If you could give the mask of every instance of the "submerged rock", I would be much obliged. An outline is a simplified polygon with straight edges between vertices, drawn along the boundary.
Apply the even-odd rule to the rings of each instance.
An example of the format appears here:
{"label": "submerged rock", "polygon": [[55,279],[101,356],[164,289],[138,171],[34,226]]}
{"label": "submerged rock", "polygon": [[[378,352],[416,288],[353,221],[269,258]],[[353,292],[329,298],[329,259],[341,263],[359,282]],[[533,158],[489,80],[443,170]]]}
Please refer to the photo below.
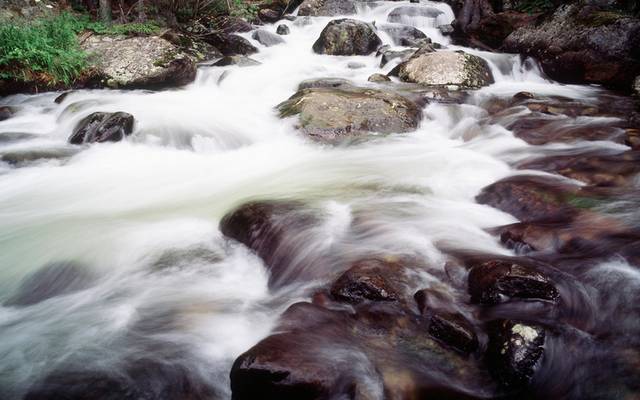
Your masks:
{"label": "submerged rock", "polygon": [[370,24],[360,21],[352,19],[337,19],[328,23],[313,46],[313,51],[320,54],[337,55],[368,55],[376,51],[382,44],[382,42],[375,32],[375,28]]}
{"label": "submerged rock", "polygon": [[440,313],[436,312],[429,318],[428,332],[431,336],[461,352],[467,354],[474,352],[478,346],[478,339],[470,322],[460,314],[452,313]]}
{"label": "submerged rock", "polygon": [[487,362],[493,376],[505,387],[517,389],[524,387],[531,381],[543,356],[546,332],[541,326],[524,322],[508,320],[498,320],[489,325],[489,343],[487,351]]}
{"label": "submerged rock", "polygon": [[69,143],[73,144],[96,143],[111,141],[120,141],[133,132],[134,118],[132,115],[124,112],[108,113],[100,112],[95,112],[86,117],[77,124],[72,134],[69,138]]}
{"label": "submerged rock", "polygon": [[298,92],[305,89],[318,88],[331,88],[350,87],[352,86],[352,82],[346,79],[340,78],[315,78],[302,81],[298,86]]}
{"label": "submerged rock", "polygon": [[416,129],[421,119],[421,109],[413,102],[399,95],[379,90],[351,87],[341,87],[337,88],[321,88],[303,89],[278,106],[281,117],[298,116],[299,128],[312,139],[329,143],[352,137],[364,135],[371,132],[382,133],[399,133],[412,131]]}
{"label": "submerged rock", "polygon": [[272,33],[265,30],[260,29],[253,32],[252,38],[260,43],[265,46],[268,47],[279,44],[284,43],[283,39],[277,35]]}
{"label": "submerged rock", "polygon": [[559,297],[559,293],[552,282],[546,276],[530,267],[507,260],[496,260],[483,262],[473,266],[469,271],[468,284],[472,302],[484,304],[497,304],[505,298],[538,299],[556,302]]}
{"label": "submerged rock", "polygon": [[87,288],[94,278],[85,265],[80,264],[73,262],[54,262],[44,266],[40,269],[23,280],[15,294],[4,303],[5,306],[27,306],[39,303],[51,298],[71,293]]}
{"label": "submerged rock", "polygon": [[[14,166],[20,167],[29,165],[32,163],[47,160],[65,160],[78,153],[79,149],[71,147],[55,147],[51,148],[37,148],[9,151],[0,155],[0,160]],[[0,143],[2,143],[2,135],[0,135]]]}
{"label": "submerged rock", "polygon": [[396,50],[387,49],[380,51],[381,55],[380,67],[382,68],[391,61],[399,58],[402,62],[406,61],[411,58],[411,57],[416,51],[412,49],[400,50]]}
{"label": "submerged rock", "polygon": [[455,86],[465,89],[471,89],[489,85],[494,82],[492,74],[485,60],[476,56],[462,52],[442,51],[418,51],[408,60],[399,65],[394,72],[402,81],[432,86]]}
{"label": "submerged rock", "polygon": [[598,83],[628,89],[635,78],[640,72],[640,60],[637,55],[640,44],[640,20],[621,14],[572,4],[560,6],[550,19],[541,24],[523,27],[510,34],[502,45],[504,50],[535,57],[540,61],[543,69],[551,78],[564,82],[577,83]]}
{"label": "submerged rock", "polygon": [[102,77],[106,86],[114,88],[141,88],[154,89],[185,85],[193,81],[196,75],[196,65],[188,56],[171,43],[158,37],[124,37],[92,36],[82,43],[82,48],[88,53],[97,71],[96,74]]}
{"label": "submerged rock", "polygon": [[356,13],[355,3],[350,0],[304,0],[298,10],[298,16],[327,16],[350,15]]}

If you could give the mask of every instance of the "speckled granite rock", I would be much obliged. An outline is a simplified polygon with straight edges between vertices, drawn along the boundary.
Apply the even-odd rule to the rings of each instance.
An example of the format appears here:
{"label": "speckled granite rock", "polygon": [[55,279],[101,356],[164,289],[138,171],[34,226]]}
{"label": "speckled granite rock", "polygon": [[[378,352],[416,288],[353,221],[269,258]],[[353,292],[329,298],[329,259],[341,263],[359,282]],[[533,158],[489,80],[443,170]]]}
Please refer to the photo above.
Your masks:
{"label": "speckled granite rock", "polygon": [[134,37],[92,36],[82,43],[82,48],[90,54],[90,59],[103,79],[105,86],[115,88],[143,88],[152,89],[179,86],[189,83],[195,79],[196,71],[195,63],[185,54],[167,40],[157,37]]}

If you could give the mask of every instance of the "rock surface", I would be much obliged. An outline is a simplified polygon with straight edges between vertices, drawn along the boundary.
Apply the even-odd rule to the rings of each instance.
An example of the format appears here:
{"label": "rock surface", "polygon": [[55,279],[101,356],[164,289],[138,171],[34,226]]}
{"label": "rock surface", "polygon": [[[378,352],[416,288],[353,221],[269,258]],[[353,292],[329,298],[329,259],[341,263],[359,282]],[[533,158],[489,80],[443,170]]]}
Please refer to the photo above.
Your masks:
{"label": "rock surface", "polygon": [[394,72],[402,81],[416,83],[429,86],[454,86],[465,89],[479,88],[493,83],[493,77],[487,63],[479,57],[465,53],[449,51],[418,51],[408,60],[399,65]]}
{"label": "rock surface", "polygon": [[185,85],[195,80],[196,70],[195,63],[175,46],[166,40],[156,37],[129,37],[92,36],[82,43],[82,47],[90,56],[92,62],[97,70],[97,74],[101,76],[105,85],[112,88],[140,88],[155,89]]}
{"label": "rock surface", "polygon": [[211,33],[203,37],[203,40],[217,48],[224,56],[243,55],[250,55],[258,52],[258,49],[249,42],[249,41],[242,37],[234,34],[216,33]]}
{"label": "rock surface", "polygon": [[405,23],[409,19],[417,17],[431,18],[435,19],[444,13],[438,9],[434,7],[418,6],[401,6],[392,10],[389,14],[387,20],[388,22],[397,23]]}
{"label": "rock surface", "polygon": [[288,35],[290,32],[289,26],[282,24],[277,27],[276,33],[280,35]]}
{"label": "rock surface", "polygon": [[628,90],[636,76],[640,73],[640,20],[612,12],[593,10],[587,7],[583,8],[577,5],[565,5],[558,8],[551,18],[540,25],[523,27],[510,34],[504,42],[503,49],[510,52],[517,52],[538,58],[544,70],[551,78],[564,82],[599,83]]}
{"label": "rock surface", "polygon": [[368,55],[376,51],[382,44],[382,42],[375,32],[375,28],[370,24],[360,21],[352,19],[337,19],[328,23],[313,46],[313,51],[320,54],[337,55]]}
{"label": "rock surface", "polygon": [[387,33],[393,40],[393,44],[401,46],[411,46],[416,40],[423,39],[427,39],[426,34],[420,30],[414,27],[406,25],[385,24],[378,27],[379,30]]}
{"label": "rock surface", "polygon": [[500,320],[492,323],[490,327],[490,339],[487,352],[487,361],[492,374],[505,386],[509,388],[520,388],[527,385],[533,377],[543,355],[546,335],[545,329],[538,325],[510,320]]}
{"label": "rock surface", "polygon": [[118,141],[122,140],[133,132],[134,118],[131,114],[123,112],[109,113],[99,112],[95,112],[86,117],[78,123],[69,139],[70,144],[101,143],[99,142]]}
{"label": "rock surface", "polygon": [[395,271],[402,268],[397,264],[376,259],[357,261],[352,267],[341,275],[332,285],[330,291],[332,296],[337,300],[355,304],[365,301],[395,301],[401,298],[401,289],[396,281],[394,274],[402,275],[402,271]]}
{"label": "rock surface", "polygon": [[307,135],[315,140],[330,143],[353,137],[364,135],[371,132],[382,133],[399,133],[412,131],[416,129],[421,119],[421,109],[413,102],[397,94],[371,89],[344,86],[336,88],[320,88],[304,89],[299,91],[286,101],[277,106],[281,117],[298,116],[299,128]]}
{"label": "rock surface", "polygon": [[530,267],[506,260],[496,260],[479,263],[470,269],[468,278],[469,292],[473,302],[485,304],[497,304],[508,298],[537,299],[555,302],[559,297],[558,291],[550,280],[543,274]]}

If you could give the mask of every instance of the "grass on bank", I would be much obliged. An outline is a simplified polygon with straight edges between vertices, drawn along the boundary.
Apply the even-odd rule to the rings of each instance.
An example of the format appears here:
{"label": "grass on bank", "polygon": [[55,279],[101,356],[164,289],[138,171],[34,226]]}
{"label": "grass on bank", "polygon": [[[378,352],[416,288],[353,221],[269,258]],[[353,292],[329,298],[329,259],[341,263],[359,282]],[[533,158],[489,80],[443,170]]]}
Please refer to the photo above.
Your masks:
{"label": "grass on bank", "polygon": [[56,16],[34,21],[6,22],[0,22],[0,79],[13,79],[19,81],[38,81],[53,85],[62,83],[68,85],[81,75],[88,66],[86,53],[81,49],[77,37],[78,33],[87,30],[91,30],[98,34],[122,35],[139,34],[155,34],[161,29],[153,23],[138,23],[120,24],[107,26],[99,22],[94,22],[87,16],[78,16],[68,13],[64,13]]}

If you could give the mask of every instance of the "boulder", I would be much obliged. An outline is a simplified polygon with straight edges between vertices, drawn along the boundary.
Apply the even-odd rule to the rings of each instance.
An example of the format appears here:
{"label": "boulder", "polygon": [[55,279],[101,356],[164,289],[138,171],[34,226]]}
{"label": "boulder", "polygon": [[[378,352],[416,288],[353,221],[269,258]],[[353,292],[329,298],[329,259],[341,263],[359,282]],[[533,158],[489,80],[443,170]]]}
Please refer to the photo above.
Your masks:
{"label": "boulder", "polygon": [[502,45],[505,39],[514,31],[522,27],[534,26],[540,18],[540,14],[514,11],[506,11],[499,13],[491,13],[482,17],[477,24],[467,25],[465,32],[458,32],[459,25],[454,26],[454,37],[456,41],[463,44],[474,45],[477,47],[487,47],[491,49],[499,49]]}
{"label": "boulder", "polygon": [[462,52],[444,51],[423,51],[424,47],[407,60],[401,64],[393,71],[402,81],[416,83],[429,86],[453,86],[463,89],[473,89],[488,85],[494,82],[492,74],[486,61],[479,57]]}
{"label": "boulder", "polygon": [[265,30],[260,29],[253,32],[252,38],[260,43],[265,46],[268,47],[279,44],[284,43],[284,40],[279,36]]}
{"label": "boulder", "polygon": [[253,30],[253,26],[243,18],[232,16],[223,15],[223,16],[214,17],[208,25],[209,31],[216,31],[225,34],[230,34],[239,32],[244,33]]}
{"label": "boulder", "polygon": [[421,109],[418,105],[404,97],[394,93],[378,90],[345,86],[337,88],[321,88],[303,89],[278,106],[281,118],[297,115],[299,123],[298,128],[312,139],[327,143],[332,143],[345,139],[365,135],[372,132],[381,133],[399,133],[412,131],[416,129],[421,119],[422,114]]}
{"label": "boulder", "polygon": [[225,56],[220,59],[211,65],[214,66],[223,66],[236,65],[242,67],[261,65],[260,62],[248,57],[236,55],[237,56]]}
{"label": "boulder", "polygon": [[411,46],[416,40],[423,39],[429,39],[423,32],[416,28],[411,26],[406,25],[392,24],[382,24],[378,29],[382,31],[387,33],[392,39],[394,45],[405,46]]}
{"label": "boulder", "polygon": [[101,77],[104,85],[114,88],[139,88],[154,89],[179,86],[187,84],[193,81],[196,75],[196,66],[193,60],[167,40],[155,36],[141,37],[123,37],[97,36],[93,35],[82,43],[82,49],[88,53],[91,61],[95,68],[95,74]]}
{"label": "boulder", "polygon": [[474,264],[469,271],[468,284],[472,302],[490,305],[500,303],[505,299],[512,298],[544,300],[554,302],[558,301],[559,293],[553,283],[544,275],[533,268],[508,260],[493,260]]}
{"label": "boulder", "polygon": [[211,33],[203,37],[203,40],[217,48],[224,56],[241,55],[250,55],[258,52],[258,49],[254,46],[246,39],[240,36],[234,34],[216,33]]}
{"label": "boulder", "polygon": [[400,299],[402,289],[398,281],[399,277],[403,275],[403,268],[400,264],[378,259],[364,259],[356,262],[333,283],[330,290],[331,295],[337,300],[353,304],[357,304],[363,301],[396,301]]}
{"label": "boulder", "polygon": [[368,77],[368,81],[371,82],[379,83],[382,82],[388,82],[392,80],[387,76],[383,74],[375,73]]}
{"label": "boulder", "polygon": [[298,10],[298,16],[328,16],[351,15],[356,13],[355,3],[350,0],[304,0]]}
{"label": "boulder", "polygon": [[470,322],[459,313],[451,313],[435,312],[429,317],[428,330],[430,336],[462,353],[467,354],[474,352],[478,347],[478,339],[473,327]]}
{"label": "boulder", "polygon": [[395,50],[387,49],[381,52],[382,58],[381,56],[380,66],[381,68],[388,64],[392,60],[399,58],[402,62],[409,60],[416,51],[412,49],[400,50]]}
{"label": "boulder", "polygon": [[313,46],[313,51],[320,54],[337,55],[368,55],[376,51],[382,44],[382,42],[375,32],[375,28],[370,24],[361,21],[350,19],[337,19],[328,23]]}
{"label": "boulder", "polygon": [[427,18],[431,18],[435,19],[444,14],[438,9],[434,7],[422,6],[399,6],[401,7],[394,8],[389,14],[387,18],[387,22],[398,23],[407,23],[411,22],[411,19],[418,17]]}
{"label": "boulder", "polygon": [[96,143],[111,141],[113,142],[122,140],[133,132],[134,118],[132,115],[124,112],[108,113],[100,112],[95,112],[86,117],[77,124],[69,138],[69,143],[73,144]]}
{"label": "boulder", "polygon": [[571,83],[596,83],[628,90],[636,76],[640,73],[640,19],[609,11],[600,11],[596,9],[571,4],[560,6],[552,16],[542,24],[523,27],[510,34],[503,43],[503,50],[535,57],[539,60],[545,73],[555,80]]}
{"label": "boulder", "polygon": [[283,24],[279,25],[278,26],[276,32],[277,34],[282,35],[288,35],[290,32],[290,30],[288,26]]}
{"label": "boulder", "polygon": [[524,387],[531,381],[544,354],[544,347],[546,335],[544,328],[536,324],[510,320],[499,320],[491,323],[489,327],[489,341],[486,358],[491,374],[504,386],[511,389],[520,389]]}

